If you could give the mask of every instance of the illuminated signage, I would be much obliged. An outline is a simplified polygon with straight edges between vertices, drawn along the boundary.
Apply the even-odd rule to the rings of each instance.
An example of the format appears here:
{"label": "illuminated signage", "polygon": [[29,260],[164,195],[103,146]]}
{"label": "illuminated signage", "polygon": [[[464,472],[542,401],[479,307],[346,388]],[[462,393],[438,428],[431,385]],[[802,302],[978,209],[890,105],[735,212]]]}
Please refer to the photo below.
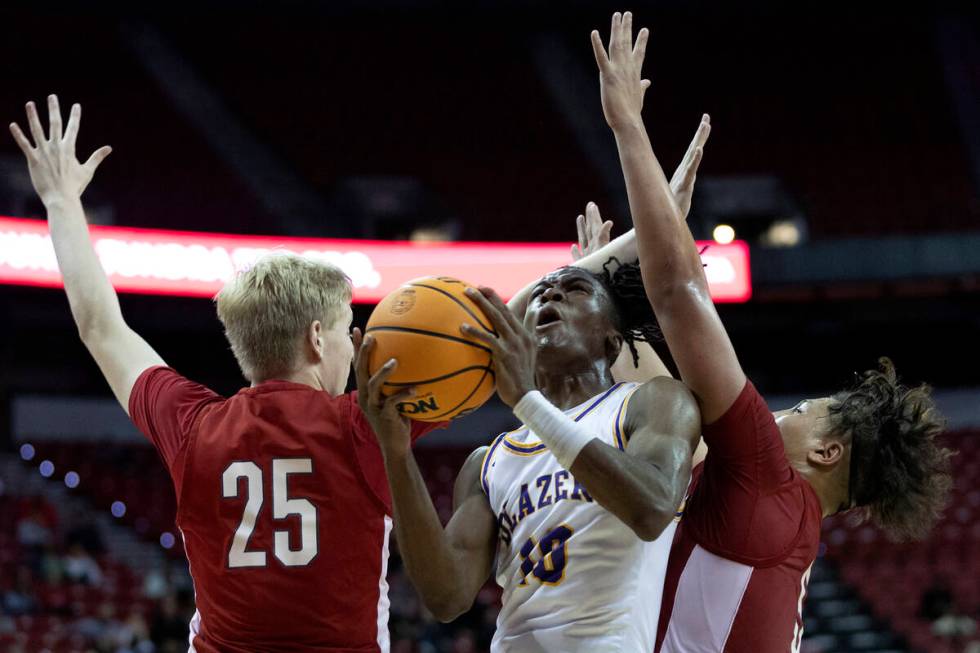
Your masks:
{"label": "illuminated signage", "polygon": [[[538,277],[570,262],[568,243],[482,243],[472,242],[430,243],[253,236],[94,226],[89,229],[96,252],[114,287],[121,292],[206,297],[212,297],[233,274],[270,251],[285,250],[338,265],[352,279],[355,303],[375,303],[406,280],[429,275],[453,276],[474,284],[492,286],[506,299]],[[0,217],[0,283],[60,288],[62,282],[45,221]],[[732,244],[700,243],[709,247],[702,256],[712,295],[717,302],[745,302],[751,295],[748,246],[738,240]]]}

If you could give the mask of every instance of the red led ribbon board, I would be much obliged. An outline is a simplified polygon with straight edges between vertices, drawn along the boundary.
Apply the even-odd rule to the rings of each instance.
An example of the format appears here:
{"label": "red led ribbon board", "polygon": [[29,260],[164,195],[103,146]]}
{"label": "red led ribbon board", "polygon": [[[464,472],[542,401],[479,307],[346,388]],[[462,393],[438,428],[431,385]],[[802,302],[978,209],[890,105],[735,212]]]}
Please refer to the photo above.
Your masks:
{"label": "red led ribbon board", "polygon": [[[96,252],[114,287],[121,292],[202,297],[213,297],[228,279],[262,255],[277,250],[285,250],[338,265],[352,279],[355,303],[376,303],[393,289],[413,278],[432,275],[451,276],[474,284],[491,286],[506,299],[533,280],[570,262],[569,243],[539,243],[475,242],[429,243],[275,237],[94,226],[89,229]],[[45,221],[0,217],[0,283],[61,288],[62,282]],[[702,255],[713,298],[718,302],[745,302],[752,296],[747,244],[738,240],[732,244],[698,243],[708,250]]]}

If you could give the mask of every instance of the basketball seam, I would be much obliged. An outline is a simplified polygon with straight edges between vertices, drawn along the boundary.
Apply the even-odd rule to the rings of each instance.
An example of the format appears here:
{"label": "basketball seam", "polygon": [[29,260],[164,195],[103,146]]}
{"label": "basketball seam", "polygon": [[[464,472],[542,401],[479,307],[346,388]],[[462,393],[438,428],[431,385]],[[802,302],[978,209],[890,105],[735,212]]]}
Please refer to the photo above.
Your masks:
{"label": "basketball seam", "polygon": [[476,365],[460,369],[442,376],[433,378],[409,382],[386,382],[382,385],[396,387],[406,387],[433,383],[446,380],[462,373],[474,370],[480,370],[489,371],[491,375],[495,375],[491,367],[482,365]]}
{"label": "basketball seam", "polygon": [[449,340],[473,347],[487,352],[492,354],[492,350],[487,347],[460,337],[457,337],[446,334],[408,327],[392,326],[377,326],[365,329],[365,335],[374,331],[390,331],[411,333]]}
{"label": "basketball seam", "polygon": [[481,386],[487,375],[489,373],[493,374],[489,367],[484,370],[484,373],[472,390],[464,399],[451,408],[444,411],[438,415],[433,416],[433,419],[438,419],[454,411],[469,401]]}
{"label": "basketball seam", "polygon": [[494,335],[498,335],[492,326],[488,326],[467,306],[456,297],[442,289],[424,284],[416,283],[410,283],[409,286],[426,288],[440,293],[452,300],[454,302],[468,314],[483,328]]}

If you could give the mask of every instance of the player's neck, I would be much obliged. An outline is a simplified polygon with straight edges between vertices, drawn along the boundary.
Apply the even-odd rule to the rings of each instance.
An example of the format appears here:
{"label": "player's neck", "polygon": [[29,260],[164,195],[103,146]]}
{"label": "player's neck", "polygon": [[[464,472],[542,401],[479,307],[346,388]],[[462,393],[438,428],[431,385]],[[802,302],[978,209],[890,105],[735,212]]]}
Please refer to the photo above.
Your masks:
{"label": "player's neck", "polygon": [[575,372],[570,372],[559,374],[538,372],[536,380],[539,390],[551,403],[562,410],[566,410],[580,404],[611,387],[613,380],[608,367],[604,367]]}
{"label": "player's neck", "polygon": [[327,390],[315,368],[305,368],[296,370],[282,375],[278,375],[273,379],[266,379],[252,383],[252,387],[264,382],[275,380],[305,385],[317,390],[325,391]]}
{"label": "player's neck", "polygon": [[807,465],[806,469],[797,468],[813,489],[821,505],[821,516],[825,517],[839,513],[841,506],[847,501],[847,493],[846,488],[842,488],[836,474],[832,472],[821,472]]}

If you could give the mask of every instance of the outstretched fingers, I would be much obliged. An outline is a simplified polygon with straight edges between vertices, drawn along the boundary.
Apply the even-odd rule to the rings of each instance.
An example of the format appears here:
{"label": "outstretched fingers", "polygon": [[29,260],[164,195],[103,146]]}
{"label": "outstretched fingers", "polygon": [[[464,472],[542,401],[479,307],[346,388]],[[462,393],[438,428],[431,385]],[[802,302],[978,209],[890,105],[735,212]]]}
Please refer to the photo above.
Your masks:
{"label": "outstretched fingers", "polygon": [[598,30],[593,30],[591,33],[591,40],[596,61],[600,71],[605,71],[609,64],[609,56],[607,53],[602,41],[601,36]]}
{"label": "outstretched fingers", "polygon": [[621,45],[622,41],[621,36],[622,20],[622,16],[619,12],[615,12],[612,17],[610,30],[609,47],[609,52],[611,60],[616,60],[621,52]]}
{"label": "outstretched fingers", "polygon": [[25,156],[31,159],[35,154],[35,149],[34,148],[17,123],[10,123],[9,128],[12,135],[15,141]]}
{"label": "outstretched fingers", "polygon": [[40,148],[46,141],[37,111],[36,104],[32,101],[26,104],[26,111],[29,129],[32,135],[36,147]]}
{"label": "outstretched fingers", "polygon": [[633,40],[632,39],[632,21],[633,17],[632,12],[626,11],[623,15],[621,26],[620,39],[621,45],[623,49],[632,51]]}
{"label": "outstretched fingers", "polygon": [[646,28],[642,28],[639,32],[633,48],[633,56],[638,65],[642,66],[645,56],[647,44],[649,36],[649,30]]}
{"label": "outstretched fingers", "polygon": [[51,141],[56,142],[60,142],[63,136],[62,127],[62,120],[59,103],[57,96],[51,93],[48,97],[49,125],[49,136]]}
{"label": "outstretched fingers", "polygon": [[613,223],[610,219],[601,224],[601,226],[596,237],[596,242],[602,247],[609,243],[611,238],[611,232],[613,227]]}
{"label": "outstretched fingers", "polygon": [[696,154],[699,149],[703,152],[703,148],[708,139],[711,128],[709,114],[704,114],[697,130],[689,145],[682,161],[682,165],[685,171],[688,171],[693,165],[696,169],[695,158]]}
{"label": "outstretched fingers", "polygon": [[694,139],[698,147],[704,148],[703,147],[707,141],[710,134],[711,128],[710,118],[709,114],[703,114],[702,119]]}
{"label": "outstretched fingers", "polygon": [[64,141],[69,149],[70,153],[74,153],[75,144],[79,128],[81,113],[81,108],[80,104],[76,103],[72,105],[68,122],[65,129]]}
{"label": "outstretched fingers", "polygon": [[90,173],[94,173],[95,171],[105,158],[111,153],[112,149],[110,146],[103,146],[94,152],[85,163],[84,166]]}

